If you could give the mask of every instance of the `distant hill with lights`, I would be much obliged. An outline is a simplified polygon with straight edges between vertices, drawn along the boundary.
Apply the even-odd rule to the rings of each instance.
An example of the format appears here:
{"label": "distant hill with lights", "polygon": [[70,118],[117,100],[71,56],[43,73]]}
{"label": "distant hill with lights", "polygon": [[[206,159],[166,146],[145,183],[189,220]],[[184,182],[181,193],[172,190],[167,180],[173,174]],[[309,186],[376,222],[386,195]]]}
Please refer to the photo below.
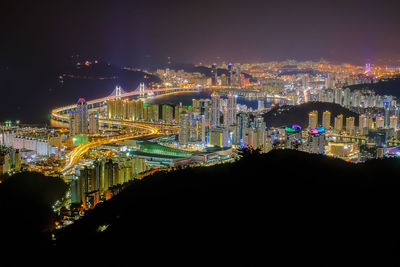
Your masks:
{"label": "distant hill with lights", "polygon": [[[207,77],[211,77],[211,68],[204,66],[196,66],[192,64],[174,64],[172,65],[167,65],[164,67],[169,68],[175,70],[175,71],[182,70],[182,69],[186,72],[193,73],[197,72],[202,74],[206,76]],[[218,68],[218,65],[217,68],[217,73],[219,77],[223,74],[228,75],[228,70],[226,69]],[[249,78],[252,82],[252,76],[246,73],[241,73],[243,74],[245,78]],[[237,70],[233,69],[233,73],[235,74]]]}
{"label": "distant hill with lights", "polygon": [[94,61],[92,62],[86,61],[79,63],[77,63],[66,68],[65,69],[61,76],[65,78],[80,79],[114,80],[125,83],[123,85],[127,87],[133,87],[137,84],[141,82],[145,82],[147,84],[155,83],[159,83],[162,81],[157,76],[149,74],[145,72],[135,69],[122,68],[102,61]]}
{"label": "distant hill with lights", "polygon": [[395,77],[397,78],[387,79],[381,80],[376,83],[364,84],[360,84],[348,86],[346,86],[352,90],[357,90],[366,89],[375,91],[376,94],[383,95],[392,95],[397,97],[400,98],[400,77]]}
{"label": "distant hill with lights", "polygon": [[279,127],[283,126],[296,124],[302,126],[303,128],[308,127],[309,120],[308,115],[310,112],[315,110],[318,111],[318,123],[321,124],[322,122],[322,116],[323,112],[327,110],[331,112],[331,125],[334,126],[334,118],[339,115],[343,113],[344,121],[346,117],[355,117],[355,125],[358,125],[359,116],[360,115],[356,113],[335,103],[317,102],[309,102],[307,103],[293,106],[289,105],[279,106],[274,108],[268,112],[264,114],[264,120],[267,127]]}

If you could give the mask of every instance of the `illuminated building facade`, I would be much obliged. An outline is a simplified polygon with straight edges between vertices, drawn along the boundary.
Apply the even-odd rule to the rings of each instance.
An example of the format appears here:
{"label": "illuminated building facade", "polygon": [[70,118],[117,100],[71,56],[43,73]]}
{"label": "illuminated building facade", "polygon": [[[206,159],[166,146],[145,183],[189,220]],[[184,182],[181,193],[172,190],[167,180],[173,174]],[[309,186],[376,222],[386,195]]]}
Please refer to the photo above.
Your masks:
{"label": "illuminated building facade", "polygon": [[353,117],[349,117],[347,118],[346,119],[346,131],[348,135],[355,135],[355,118]]}
{"label": "illuminated building facade", "polygon": [[341,114],[337,116],[336,115],[334,122],[334,128],[337,133],[340,133],[342,131],[343,127],[343,115]]}
{"label": "illuminated building facade", "polygon": [[179,123],[179,137],[178,135],[179,145],[182,146],[187,146],[189,141],[190,128],[190,113],[189,115],[186,111],[182,111],[180,114]]}
{"label": "illuminated building facade", "polygon": [[322,121],[322,125],[326,130],[327,128],[327,130],[331,128],[331,112],[327,111],[325,111],[324,113],[323,111]]}
{"label": "illuminated building facade", "polygon": [[318,125],[318,111],[313,111],[309,113],[309,129],[315,129]]}
{"label": "illuminated building facade", "polygon": [[311,153],[320,154],[324,154],[325,138],[325,128],[323,127],[318,127],[320,128],[311,129],[308,133],[308,138],[309,152]]}
{"label": "illuminated building facade", "polygon": [[220,108],[221,110],[220,102],[220,98],[218,95],[214,94],[212,94],[211,97],[211,127],[216,127],[220,126]]}
{"label": "illuminated building facade", "polygon": [[396,116],[392,116],[391,115],[390,120],[389,128],[394,129],[394,131],[397,131],[398,127],[398,117]]}

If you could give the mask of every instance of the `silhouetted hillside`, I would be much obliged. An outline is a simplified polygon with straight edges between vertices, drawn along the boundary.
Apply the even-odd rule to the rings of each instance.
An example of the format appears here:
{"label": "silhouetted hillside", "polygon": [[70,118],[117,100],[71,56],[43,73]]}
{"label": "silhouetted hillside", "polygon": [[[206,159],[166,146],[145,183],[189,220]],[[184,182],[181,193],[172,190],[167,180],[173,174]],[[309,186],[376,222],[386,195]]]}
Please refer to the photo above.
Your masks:
{"label": "silhouetted hillside", "polygon": [[[396,221],[397,215],[400,165],[398,160],[376,160],[365,164],[355,165],[336,159],[289,150],[279,150],[261,155],[251,155],[235,163],[209,167],[190,168],[168,173],[158,173],[134,184],[112,199],[99,205],[79,221],[57,233],[57,246],[61,251],[73,247],[79,251],[103,250],[112,255],[119,255],[116,260],[130,259],[148,253],[162,259],[165,255],[178,259],[190,255],[190,262],[209,259],[215,255],[226,260],[243,259],[250,261],[257,259],[285,262],[298,262],[307,259],[308,263],[328,263],[352,259],[356,262],[378,256],[382,260],[388,260],[390,255],[396,251],[399,235]],[[103,232],[99,231],[99,226],[108,226]]]}
{"label": "silhouetted hillside", "polygon": [[308,127],[309,120],[308,115],[310,111],[317,110],[318,112],[318,123],[322,125],[322,116],[323,112],[327,110],[331,112],[331,125],[334,126],[334,118],[338,115],[343,114],[344,121],[346,117],[355,117],[355,125],[358,125],[359,116],[358,114],[343,107],[339,105],[334,103],[316,102],[309,102],[304,104],[293,106],[286,105],[274,108],[263,116],[267,127],[277,127],[289,125],[297,124],[303,127],[303,128]]}
{"label": "silhouetted hillside", "polygon": [[54,214],[52,208],[53,204],[64,196],[67,190],[67,186],[62,179],[58,178],[45,176],[39,173],[26,172],[15,174],[0,184],[0,215],[1,213],[0,225],[1,249],[5,246],[14,249],[17,247],[22,248],[32,247],[48,247],[51,240],[50,231],[54,230]]}

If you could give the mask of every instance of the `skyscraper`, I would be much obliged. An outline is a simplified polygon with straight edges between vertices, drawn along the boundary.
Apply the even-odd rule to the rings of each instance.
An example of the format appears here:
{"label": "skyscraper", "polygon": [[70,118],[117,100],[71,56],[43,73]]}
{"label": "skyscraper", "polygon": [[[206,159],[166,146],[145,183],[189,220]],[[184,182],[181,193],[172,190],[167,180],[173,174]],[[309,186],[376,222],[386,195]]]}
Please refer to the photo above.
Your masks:
{"label": "skyscraper", "polygon": [[183,110],[181,103],[179,104],[181,105],[176,105],[174,108],[174,118],[177,124],[178,122],[179,124],[180,118],[180,114]]}
{"label": "skyscraper", "polygon": [[332,80],[331,73],[328,73],[325,81],[325,88],[327,89],[331,89],[333,87],[332,84]]}
{"label": "skyscraper", "polygon": [[360,135],[366,135],[368,130],[368,121],[367,117],[363,114],[359,116],[359,129]]}
{"label": "skyscraper", "polygon": [[351,99],[351,92],[349,88],[346,88],[344,91],[343,105],[346,107],[350,107]]}
{"label": "skyscraper", "polygon": [[79,116],[80,125],[79,126],[79,132],[80,134],[84,134],[87,133],[88,129],[88,109],[86,100],[84,98],[80,98],[78,101],[77,108],[77,112]]}
{"label": "skyscraper", "polygon": [[228,85],[231,86],[232,86],[233,82],[233,67],[232,63],[229,63],[228,66]]}
{"label": "skyscraper", "polygon": [[342,105],[342,89],[338,88],[336,89],[335,90],[335,103],[337,104]]}
{"label": "skyscraper", "polygon": [[179,144],[180,146],[184,146],[188,145],[189,137],[189,132],[190,134],[189,128],[190,118],[189,114],[185,111],[182,111],[179,116],[179,137],[178,135]]}
{"label": "skyscraper", "polygon": [[390,110],[389,107],[389,103],[390,102],[386,101],[382,104],[384,104],[384,127],[388,127],[389,125],[389,114]]}
{"label": "skyscraper", "polygon": [[389,128],[394,129],[394,131],[397,131],[398,119],[398,117],[396,116],[392,116],[391,115],[390,120]]}
{"label": "skyscraper", "polygon": [[240,144],[244,142],[245,135],[245,131],[249,126],[249,120],[250,122],[249,114],[247,113],[241,113],[237,115],[237,121],[236,136],[235,134],[236,139],[236,143]]}
{"label": "skyscraper", "polygon": [[236,122],[236,116],[237,112],[236,108],[237,104],[237,99],[235,95],[231,94],[228,95],[227,106],[227,126],[234,125]]}
{"label": "skyscraper", "polygon": [[173,107],[169,105],[166,104],[162,106],[162,120],[166,123],[171,123],[173,119]]}
{"label": "skyscraper", "polygon": [[235,83],[236,83],[235,85],[239,87],[241,86],[241,73],[240,66],[238,65],[236,65],[236,71],[235,75],[236,75]]}
{"label": "skyscraper", "polygon": [[79,114],[75,112],[71,112],[70,114],[69,123],[70,135],[76,135],[80,133],[80,123]]}
{"label": "skyscraper", "polygon": [[347,134],[352,135],[354,135],[355,125],[355,118],[353,117],[347,117],[346,120],[346,130]]}
{"label": "skyscraper", "polygon": [[325,130],[323,127],[319,127],[321,128],[312,129],[308,132],[309,134],[308,138],[309,150],[310,153],[320,154],[324,154],[325,138]]}
{"label": "skyscraper", "polygon": [[324,112],[323,113],[322,122],[322,126],[326,129],[330,129],[331,127],[331,113],[332,112],[326,111]]}
{"label": "skyscraper", "polygon": [[220,98],[218,95],[214,94],[212,94],[211,97],[211,126],[213,127],[220,126]]}
{"label": "skyscraper", "polygon": [[217,76],[218,78],[217,72],[217,68],[216,63],[213,63],[211,69],[211,73],[212,85],[217,85]]}
{"label": "skyscraper", "polygon": [[309,129],[313,129],[317,127],[318,125],[318,111],[315,111],[315,110],[309,113]]}
{"label": "skyscraper", "polygon": [[384,128],[385,126],[385,121],[384,117],[376,117],[375,126],[375,128]]}
{"label": "skyscraper", "polygon": [[142,120],[144,115],[144,105],[142,100],[140,99],[138,99],[135,104],[135,121],[140,120]]}
{"label": "skyscraper", "polygon": [[334,122],[334,127],[335,131],[339,133],[340,132],[342,131],[343,127],[343,115],[341,114],[337,116],[336,115]]}
{"label": "skyscraper", "polygon": [[99,132],[99,121],[98,114],[97,112],[93,112],[89,114],[89,133],[92,134],[98,134]]}

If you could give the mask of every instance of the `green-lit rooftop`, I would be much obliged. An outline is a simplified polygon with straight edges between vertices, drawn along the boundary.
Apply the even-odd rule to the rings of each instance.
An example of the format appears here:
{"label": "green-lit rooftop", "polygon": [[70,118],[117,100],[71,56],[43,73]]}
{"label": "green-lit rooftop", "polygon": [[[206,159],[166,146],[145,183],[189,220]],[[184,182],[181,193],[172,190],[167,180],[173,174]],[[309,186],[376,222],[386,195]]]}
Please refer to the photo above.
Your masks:
{"label": "green-lit rooftop", "polygon": [[176,149],[165,146],[159,145],[159,144],[146,141],[140,141],[142,142],[138,142],[139,148],[140,146],[139,151],[148,154],[152,154],[154,155],[176,157],[183,158],[187,158],[191,157],[194,153],[193,152]]}

